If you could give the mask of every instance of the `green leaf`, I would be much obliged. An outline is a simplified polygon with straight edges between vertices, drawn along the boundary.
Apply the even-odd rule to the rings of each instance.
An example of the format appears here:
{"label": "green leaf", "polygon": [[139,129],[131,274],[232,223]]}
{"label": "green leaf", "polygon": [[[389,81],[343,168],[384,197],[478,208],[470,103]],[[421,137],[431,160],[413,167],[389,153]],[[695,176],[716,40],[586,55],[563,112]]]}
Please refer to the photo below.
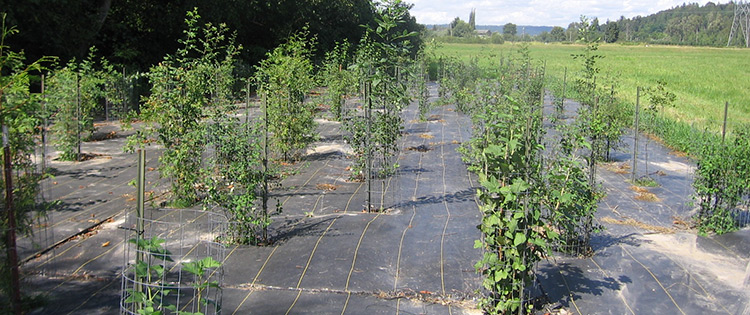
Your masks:
{"label": "green leaf", "polygon": [[215,260],[211,257],[210,256],[202,259],[201,262],[202,267],[207,269],[210,268],[216,268],[221,266],[221,263]]}
{"label": "green leaf", "polygon": [[515,234],[514,241],[514,246],[518,246],[521,244],[525,243],[527,239],[525,235],[525,234],[518,232]]}
{"label": "green leaf", "polygon": [[199,261],[196,261],[192,262],[187,262],[183,263],[183,270],[184,270],[194,275],[201,277],[204,273],[204,269],[201,268],[200,263]]}
{"label": "green leaf", "polygon": [[506,149],[502,146],[493,144],[485,148],[483,152],[486,154],[490,154],[493,156],[500,156],[504,155],[504,150]]}
{"label": "green leaf", "polygon": [[136,291],[132,289],[126,289],[129,294],[125,301],[125,303],[142,303],[146,301],[146,297],[144,293],[142,292]]}
{"label": "green leaf", "polygon": [[474,244],[474,248],[476,249],[481,248],[483,248],[483,243],[479,240],[475,240]]}

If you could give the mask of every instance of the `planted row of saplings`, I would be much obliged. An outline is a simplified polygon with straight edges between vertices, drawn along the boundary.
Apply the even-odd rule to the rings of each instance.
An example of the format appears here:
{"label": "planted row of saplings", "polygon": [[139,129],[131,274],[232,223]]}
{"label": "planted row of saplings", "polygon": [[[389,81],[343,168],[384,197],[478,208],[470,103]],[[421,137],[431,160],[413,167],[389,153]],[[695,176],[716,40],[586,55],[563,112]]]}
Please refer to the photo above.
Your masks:
{"label": "planted row of saplings", "polygon": [[[643,152],[638,151],[638,135],[632,149],[634,161],[645,158],[645,169],[639,172],[633,163],[631,180],[634,185],[645,186],[659,185],[650,170],[649,146],[652,136],[659,138],[671,148],[686,154],[698,164],[692,185],[694,192],[692,196],[695,211],[692,217],[692,225],[703,235],[710,233],[722,234],[733,231],[750,224],[750,170],[745,162],[750,155],[747,148],[750,141],[750,125],[740,125],[727,137],[708,130],[699,130],[689,124],[664,116],[665,109],[676,106],[677,96],[669,90],[667,81],[658,80],[651,85],[630,92],[636,94],[637,104],[625,104],[616,98],[617,78],[599,75],[602,71],[597,65],[597,60],[604,57],[597,53],[597,42],[587,42],[583,52],[573,57],[582,61],[583,67],[568,93],[580,101],[579,120],[585,126],[582,130],[591,143],[587,162],[592,180],[595,173],[597,160],[609,160],[609,151],[618,147],[625,128],[632,127],[637,131],[649,132]],[[567,71],[561,86],[556,89],[556,106],[560,114],[564,110],[562,106],[566,95]]]}
{"label": "planted row of saplings", "polygon": [[[382,157],[380,173],[367,178],[394,173],[396,145],[402,127],[401,110],[410,100],[407,80],[419,85],[424,100],[426,87],[423,76],[417,80],[415,63],[409,60],[403,34],[393,35],[387,27],[368,30],[386,41],[363,41],[353,55],[349,43],[342,43],[329,53],[316,78],[311,58],[316,39],[304,30],[291,36],[285,43],[268,53],[267,57],[255,70],[255,76],[247,79],[247,94],[254,90],[263,98],[260,118],[241,120],[229,114],[240,109],[233,88],[241,81],[234,77],[234,67],[240,47],[235,44],[225,25],[200,24],[197,11],[188,12],[189,22],[181,48],[145,73],[125,76],[105,59],[96,57],[95,49],[82,61],[73,60],[63,67],[50,72],[43,82],[44,92],[27,102],[35,106],[33,112],[25,111],[32,119],[22,120],[29,125],[10,128],[13,133],[26,131],[30,136],[27,150],[33,152],[35,144],[34,134],[51,126],[52,136],[42,135],[41,140],[53,139],[61,160],[81,160],[85,155],[81,147],[95,132],[94,120],[100,111],[111,117],[125,118],[126,125],[134,118],[145,122],[128,141],[125,149],[129,152],[155,142],[164,148],[159,169],[162,177],[170,179],[172,196],[170,206],[186,207],[203,200],[207,208],[218,206],[226,210],[241,231],[234,240],[243,243],[267,242],[267,226],[271,223],[267,208],[268,179],[276,177],[269,161],[274,155],[288,161],[297,158],[302,149],[316,139],[315,126],[316,102],[306,101],[308,92],[321,82],[327,89],[333,118],[341,118],[344,97],[360,90],[369,110],[367,123],[357,117],[366,116],[353,110],[345,114],[356,117],[346,122],[357,158],[378,155]],[[139,114],[131,110],[133,82],[140,79],[147,80],[151,89],[141,105]],[[353,168],[353,177],[363,177],[364,163],[358,160]],[[253,206],[260,195],[265,197],[262,208]],[[260,208],[262,213],[251,213]]]}
{"label": "planted row of saplings", "polygon": [[39,130],[43,134],[43,146],[54,145],[59,152],[58,159],[64,161],[78,161],[86,157],[81,150],[82,142],[93,139],[95,130],[94,121],[97,116],[108,120],[114,118],[127,118],[131,111],[133,102],[133,90],[136,86],[138,74],[126,75],[104,59],[96,57],[96,49],[92,46],[86,59],[80,61],[72,60],[60,68],[47,72],[41,79],[42,92],[33,101],[38,103]]}
{"label": "planted row of saplings", "polygon": [[483,285],[486,293],[480,304],[487,313],[531,312],[534,297],[529,289],[533,283],[536,263],[549,255],[552,248],[577,252],[580,247],[586,247],[590,234],[597,229],[593,219],[599,195],[589,181],[585,160],[580,155],[587,143],[571,125],[558,124],[556,146],[545,147],[545,131],[542,124],[542,96],[545,68],[533,64],[526,50],[522,49],[518,57],[505,60],[495,68],[482,71],[493,75],[480,77],[460,72],[473,67],[454,62],[445,69],[441,81],[448,102],[464,102],[457,108],[473,118],[473,138],[461,147],[464,160],[479,177],[482,188],[477,195],[483,216],[480,228],[483,237],[474,246],[483,249],[483,257],[476,265],[476,270],[484,275]]}
{"label": "planted row of saplings", "polygon": [[[224,27],[207,24],[202,28],[197,28],[198,13],[188,12],[189,27],[182,42],[184,46],[146,74],[153,87],[140,116],[147,125],[129,140],[127,150],[133,150],[154,139],[163,147],[160,171],[162,176],[171,179],[172,206],[185,207],[201,201],[206,208],[222,208],[231,223],[226,241],[244,244],[268,244],[272,241],[268,232],[273,214],[282,211],[277,199],[275,209],[269,210],[269,181],[272,176],[272,159],[295,160],[306,146],[317,139],[315,118],[318,103],[308,100],[308,93],[321,81],[329,89],[325,96],[330,105],[332,118],[337,119],[360,115],[347,112],[343,105],[345,96],[355,92],[350,86],[358,86],[366,92],[361,97],[366,105],[356,111],[365,113],[369,120],[364,124],[357,124],[357,119],[344,120],[346,125],[355,130],[363,125],[368,126],[360,148],[355,141],[350,141],[357,153],[381,150],[383,158],[391,156],[401,129],[400,110],[406,102],[406,84],[400,83],[397,64],[386,56],[403,56],[395,53],[397,42],[361,42],[354,58],[349,58],[349,45],[345,42],[329,53],[316,81],[314,69],[311,59],[316,39],[304,29],[270,52],[255,70],[255,76],[248,80],[246,94],[254,86],[261,100],[260,114],[251,119],[249,113],[244,121],[227,113],[233,109],[231,89],[235,82],[232,74],[234,59],[239,51]],[[376,31],[379,38],[388,38],[388,27],[379,27]],[[373,112],[373,103],[381,109]],[[226,41],[213,41],[212,38],[220,38]],[[258,206],[257,197],[263,198]],[[383,13],[396,11],[383,9]],[[400,15],[387,18],[397,19]]]}
{"label": "planted row of saplings", "polygon": [[[169,179],[171,196],[169,206],[181,208],[201,204],[207,209],[221,208],[232,223],[225,241],[243,244],[266,244],[270,241],[267,230],[273,213],[281,210],[277,200],[275,210],[268,200],[270,179],[275,177],[273,159],[296,159],[303,148],[317,138],[315,131],[316,102],[306,101],[308,92],[322,82],[328,89],[334,118],[342,117],[341,105],[345,96],[368,87],[368,94],[361,96],[371,108],[366,125],[374,126],[363,136],[366,149],[354,148],[358,153],[382,150],[384,175],[396,168],[394,155],[402,124],[400,111],[409,101],[409,85],[403,79],[414,73],[409,56],[409,39],[419,34],[398,32],[397,27],[407,16],[407,10],[397,2],[383,2],[374,6],[382,18],[378,27],[370,28],[352,58],[350,48],[345,43],[330,53],[316,81],[311,58],[316,39],[305,30],[293,34],[287,41],[268,53],[266,59],[256,67],[254,76],[246,80],[246,96],[254,89],[262,97],[261,115],[242,119],[233,114],[240,110],[233,88],[240,82],[234,75],[236,59],[241,49],[224,24],[201,24],[197,10],[189,11],[186,18],[187,27],[178,49],[148,71],[134,76],[147,81],[151,91],[142,100],[139,114],[133,117],[143,122],[128,140],[125,151],[145,149],[154,142],[162,148],[159,170],[162,177]],[[13,143],[14,169],[34,176],[16,178],[16,187],[30,187],[16,201],[16,207],[35,208],[39,180],[32,159],[39,125],[52,124],[62,159],[81,160],[81,142],[95,131],[93,122],[97,111],[117,109],[116,117],[129,115],[133,75],[126,77],[103,59],[96,58],[94,49],[88,58],[80,62],[73,61],[47,76],[43,97],[28,94],[28,74],[31,70],[42,71],[48,59],[38,61],[14,77],[18,91],[3,90],[3,103],[10,102],[12,111],[3,111],[3,118],[12,116],[10,138]],[[13,72],[22,62],[22,55],[17,54],[0,60],[12,62]],[[347,122],[352,130],[362,127],[352,118]],[[30,183],[21,185],[19,179],[27,179]],[[29,221],[28,212],[21,216]]]}

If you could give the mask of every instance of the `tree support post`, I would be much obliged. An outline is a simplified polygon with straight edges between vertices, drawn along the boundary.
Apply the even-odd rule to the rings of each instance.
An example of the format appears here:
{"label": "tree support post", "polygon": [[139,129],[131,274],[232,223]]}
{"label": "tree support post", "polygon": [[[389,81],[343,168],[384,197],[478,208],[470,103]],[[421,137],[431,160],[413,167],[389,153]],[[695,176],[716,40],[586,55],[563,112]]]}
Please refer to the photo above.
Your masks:
{"label": "tree support post", "polygon": [[641,87],[637,87],[636,106],[634,116],[635,116],[634,129],[634,134],[633,157],[633,161],[631,181],[635,182],[636,178],[637,162],[638,138],[639,126],[639,109],[640,107],[639,104]]}
{"label": "tree support post", "polygon": [[[262,206],[263,215],[264,221],[268,221],[268,196],[269,198],[268,173],[269,150],[268,143],[268,119],[269,121],[268,112],[268,107],[267,94],[263,91],[262,98],[262,102],[264,117],[264,138],[263,143],[264,151],[262,163],[263,163],[263,183]],[[263,233],[262,237],[263,237],[264,242],[268,243],[267,225],[264,222]]]}
{"label": "tree support post", "polygon": [[81,100],[80,77],[80,73],[77,73],[76,78],[76,127],[77,151],[76,162],[80,162],[82,157],[81,142],[81,121],[82,117],[81,104]]}
{"label": "tree support post", "polygon": [[728,110],[729,102],[728,104],[728,100],[726,103],[725,101],[724,116],[722,130],[722,144],[723,144],[725,139],[727,122]]}
{"label": "tree support post", "polygon": [[9,141],[9,133],[8,126],[3,123],[2,128],[4,167],[5,190],[6,194],[5,207],[5,211],[7,216],[8,226],[6,245],[8,260],[8,266],[10,269],[11,280],[10,287],[11,300],[13,313],[18,315],[22,314],[21,309],[20,283],[19,278],[18,261],[16,243],[16,226],[15,211],[13,205],[12,166]]}
{"label": "tree support post", "polygon": [[[145,261],[144,253],[138,244],[140,244],[139,240],[143,239],[144,232],[145,204],[145,155],[146,157],[145,149],[137,149],[138,157],[138,164],[137,162],[138,172],[136,182],[136,203],[136,237],[135,235],[136,243],[136,263]],[[139,280],[134,288],[136,292],[143,292],[143,288]],[[139,301],[138,310],[142,307]]]}
{"label": "tree support post", "polygon": [[372,89],[371,82],[367,82],[365,85],[365,90],[366,112],[365,110],[367,128],[366,132],[367,136],[366,153],[366,161],[367,165],[366,169],[367,191],[367,212],[370,212],[372,209],[372,201],[371,197],[372,193],[372,146],[372,111]]}

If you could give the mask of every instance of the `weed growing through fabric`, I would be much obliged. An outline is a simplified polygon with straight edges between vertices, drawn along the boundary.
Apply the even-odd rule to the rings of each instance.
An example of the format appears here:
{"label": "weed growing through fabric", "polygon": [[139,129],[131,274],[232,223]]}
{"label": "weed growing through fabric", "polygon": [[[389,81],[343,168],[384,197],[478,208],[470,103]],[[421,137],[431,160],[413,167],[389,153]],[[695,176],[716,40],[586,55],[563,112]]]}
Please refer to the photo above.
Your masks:
{"label": "weed growing through fabric", "polygon": [[652,178],[648,176],[643,176],[636,179],[631,184],[643,187],[659,187],[660,185],[657,181]]}

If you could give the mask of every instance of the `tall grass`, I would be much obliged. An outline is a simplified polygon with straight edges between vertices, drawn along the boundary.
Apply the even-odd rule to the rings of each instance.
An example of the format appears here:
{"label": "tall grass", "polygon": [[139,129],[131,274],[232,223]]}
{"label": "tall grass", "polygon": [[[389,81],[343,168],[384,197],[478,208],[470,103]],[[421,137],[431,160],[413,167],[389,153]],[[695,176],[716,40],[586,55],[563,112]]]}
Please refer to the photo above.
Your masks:
{"label": "tall grass", "polygon": [[[664,108],[664,116],[642,115],[642,126],[675,149],[690,153],[694,152],[699,144],[710,139],[718,139],[723,121],[725,101],[730,103],[727,128],[729,133],[744,123],[750,123],[750,54],[748,49],[693,47],[602,44],[598,53],[605,56],[596,63],[601,69],[600,76],[610,82],[601,82],[602,85],[615,84],[617,96],[625,106],[633,108],[636,100],[636,90],[638,86],[645,87],[655,85],[657,80],[666,81],[668,89],[677,95],[677,101],[674,108]],[[581,63],[571,56],[583,51],[583,46],[572,44],[551,44],[531,43],[529,47],[532,58],[546,61],[547,77],[551,79],[550,85],[559,85],[567,68],[569,86],[582,68]],[[512,55],[520,48],[518,44],[491,45],[452,44],[444,43],[437,50],[438,54],[464,59],[477,58],[480,64],[490,64],[496,62],[496,57]],[[572,89],[568,88],[566,94],[573,98]]]}
{"label": "tall grass", "polygon": [[[655,85],[660,78],[668,83],[667,87],[677,95],[677,103],[675,108],[665,110],[667,116],[697,127],[719,132],[723,121],[723,110],[725,101],[730,103],[728,125],[730,130],[742,123],[750,122],[750,59],[749,49],[668,46],[643,46],[611,44],[602,44],[598,52],[605,57],[597,61],[603,74],[619,78],[619,96],[634,105],[636,96],[636,87]],[[582,52],[583,46],[568,44],[549,44],[533,43],[529,46],[532,58],[547,61],[547,75],[561,79],[567,66],[569,76],[576,76],[581,66],[571,55]],[[438,53],[463,59],[468,59],[476,56],[509,55],[518,50],[518,45],[511,43],[500,45],[444,44],[438,48]]]}

